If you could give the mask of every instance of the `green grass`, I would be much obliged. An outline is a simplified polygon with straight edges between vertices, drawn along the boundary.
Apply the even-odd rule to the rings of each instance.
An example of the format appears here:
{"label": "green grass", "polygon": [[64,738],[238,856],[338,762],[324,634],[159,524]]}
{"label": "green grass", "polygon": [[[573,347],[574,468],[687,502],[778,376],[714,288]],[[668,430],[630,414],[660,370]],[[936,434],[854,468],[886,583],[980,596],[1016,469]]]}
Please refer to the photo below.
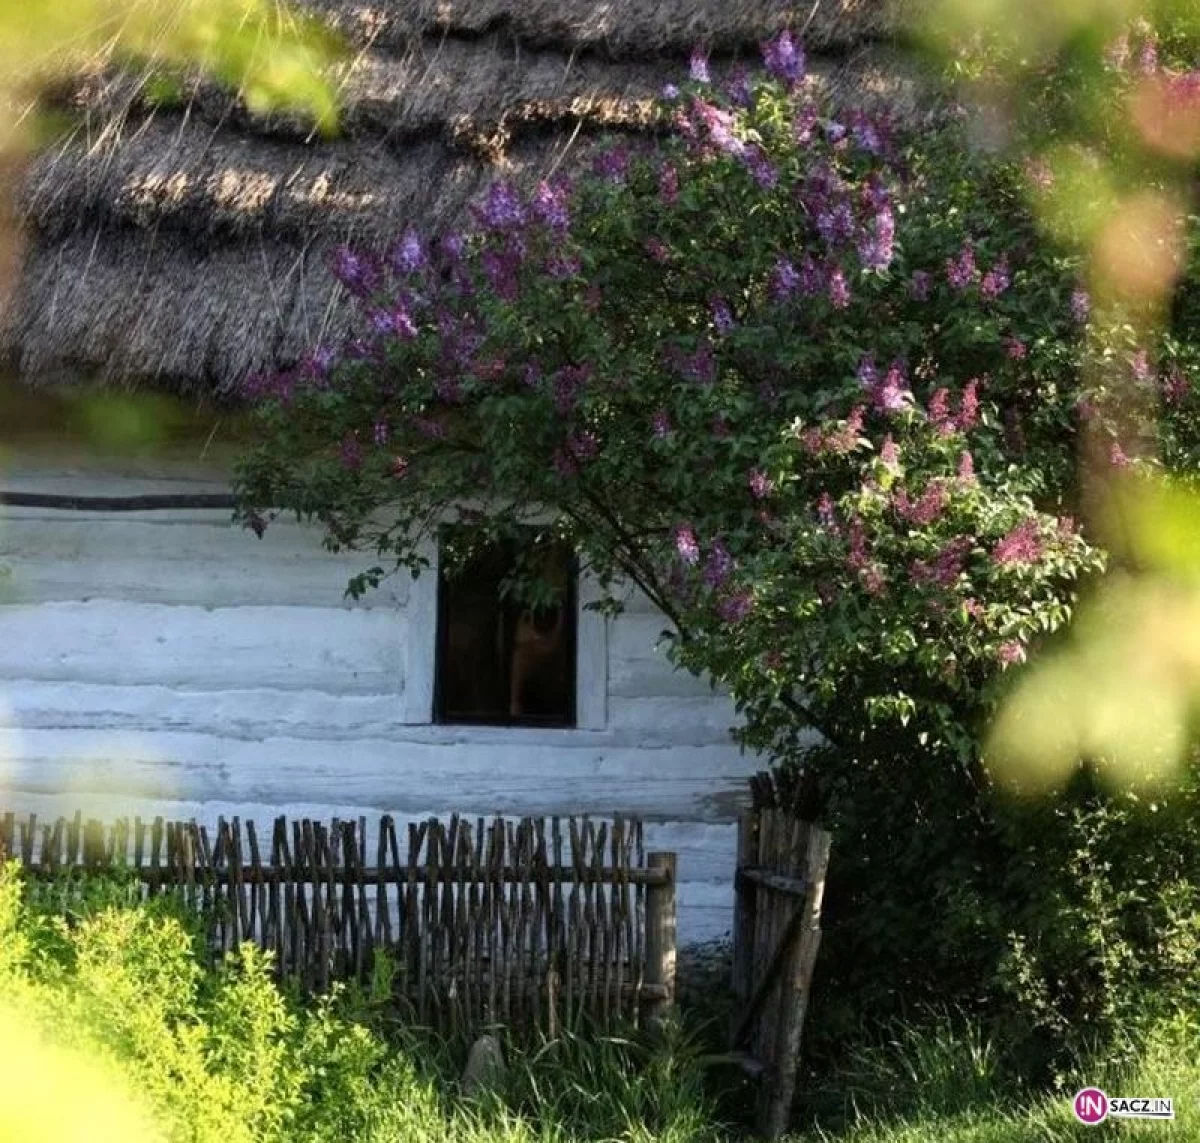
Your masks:
{"label": "green grass", "polygon": [[[465,1046],[404,1025],[392,1002],[385,961],[372,986],[306,1005],[276,988],[264,959],[250,950],[215,972],[203,967],[188,927],[165,903],[130,909],[126,886],[103,882],[67,912],[49,891],[28,895],[14,872],[0,868],[0,1143],[71,1137],[204,1143],[311,1143],[340,1140],[371,1143],[718,1143],[743,1137],[751,1093],[713,1053],[721,1038],[669,1027],[657,1036],[569,1036],[535,1045],[507,1044],[507,1071],[491,1090],[471,1099],[458,1088]],[[927,1018],[851,1055],[836,1075],[802,1087],[795,1143],[1052,1143],[1131,1136],[1200,1140],[1200,1021],[1181,1016],[1132,1036],[1119,1056],[1132,1064],[1081,1063],[1060,1075],[1058,1094],[1022,1090],[1005,1071],[1003,1049],[965,1019]],[[1088,1128],[1073,1121],[1069,1099],[1076,1089],[1093,1083],[1113,1095],[1174,1097],[1178,1119],[1173,1125],[1125,1123]],[[149,1128],[108,1132],[97,1091]]]}

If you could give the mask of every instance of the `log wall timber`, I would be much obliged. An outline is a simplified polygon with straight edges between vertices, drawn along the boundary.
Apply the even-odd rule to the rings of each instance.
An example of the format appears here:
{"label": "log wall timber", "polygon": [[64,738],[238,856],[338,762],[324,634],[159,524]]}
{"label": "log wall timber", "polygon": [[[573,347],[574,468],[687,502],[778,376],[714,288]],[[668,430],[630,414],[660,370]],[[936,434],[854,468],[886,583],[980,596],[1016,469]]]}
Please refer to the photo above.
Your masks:
{"label": "log wall timber", "polygon": [[[655,645],[666,623],[643,599],[603,628],[601,725],[577,730],[413,725],[406,708],[410,638],[424,638],[430,624],[414,621],[415,584],[399,576],[356,604],[343,599],[344,584],[364,559],[325,553],[315,530],[277,521],[260,542],[215,510],[108,513],[8,507],[0,510],[0,792],[8,807],[52,817],[77,811],[106,820],[136,815],[215,822],[220,814],[270,822],[278,813],[324,819],[391,812],[404,821],[459,812],[470,815],[629,814],[647,821],[647,846],[679,854],[679,929],[684,943],[719,936],[730,927],[736,817],[755,759],[742,756],[729,737],[732,705],[704,682],[673,671]],[[90,478],[86,487],[145,492],[154,482]]]}

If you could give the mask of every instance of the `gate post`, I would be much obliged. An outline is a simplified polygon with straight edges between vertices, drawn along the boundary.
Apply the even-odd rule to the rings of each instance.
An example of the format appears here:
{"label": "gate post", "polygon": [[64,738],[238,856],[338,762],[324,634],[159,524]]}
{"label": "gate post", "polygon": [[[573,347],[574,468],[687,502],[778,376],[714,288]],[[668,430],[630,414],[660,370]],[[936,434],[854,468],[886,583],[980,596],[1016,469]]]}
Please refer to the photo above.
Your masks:
{"label": "gate post", "polygon": [[756,886],[744,876],[743,870],[755,864],[757,857],[759,829],[759,816],[756,811],[740,814],[737,826],[737,861],[735,873],[735,906],[733,930],[733,954],[731,991],[735,1003],[731,1018],[730,1035],[736,1030],[741,1014],[753,991],[754,955],[754,936],[758,897]]}
{"label": "gate post", "polygon": [[640,1019],[643,1025],[666,1015],[673,1005],[675,997],[676,942],[676,855],[672,852],[652,852],[647,855],[647,869],[662,874],[661,879],[652,880],[647,886],[646,901],[646,955],[645,978],[647,994],[641,1005]]}

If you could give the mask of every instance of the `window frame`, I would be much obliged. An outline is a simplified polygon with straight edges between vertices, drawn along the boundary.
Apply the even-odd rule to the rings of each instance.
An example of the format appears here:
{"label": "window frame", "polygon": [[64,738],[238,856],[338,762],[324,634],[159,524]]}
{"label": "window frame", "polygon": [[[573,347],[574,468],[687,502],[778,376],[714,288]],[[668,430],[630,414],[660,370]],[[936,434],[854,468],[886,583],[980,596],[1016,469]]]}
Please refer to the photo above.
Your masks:
{"label": "window frame", "polygon": [[464,716],[448,717],[444,710],[444,669],[449,634],[447,576],[439,564],[437,579],[437,615],[435,631],[434,672],[432,722],[439,726],[475,726],[505,728],[532,728],[566,730],[577,729],[579,650],[579,612],[577,600],[579,593],[579,569],[577,557],[571,556],[567,592],[563,605],[569,621],[567,654],[570,662],[572,680],[565,719],[531,716]]}
{"label": "window frame", "polygon": [[418,544],[418,553],[426,565],[411,583],[404,608],[405,613],[403,662],[404,672],[400,717],[402,725],[431,727],[457,739],[542,736],[555,739],[608,729],[609,641],[609,620],[603,613],[589,606],[601,599],[602,593],[594,577],[585,569],[578,570],[575,585],[575,721],[573,727],[520,724],[438,723],[435,719],[434,695],[439,618],[440,546],[435,535],[428,535]]}

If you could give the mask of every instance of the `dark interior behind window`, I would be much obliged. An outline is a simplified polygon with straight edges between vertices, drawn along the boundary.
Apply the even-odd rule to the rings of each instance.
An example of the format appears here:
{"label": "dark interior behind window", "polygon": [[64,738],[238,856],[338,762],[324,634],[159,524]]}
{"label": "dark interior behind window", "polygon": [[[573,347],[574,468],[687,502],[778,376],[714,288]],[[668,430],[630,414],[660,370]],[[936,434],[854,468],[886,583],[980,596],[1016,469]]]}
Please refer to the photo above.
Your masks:
{"label": "dark interior behind window", "polygon": [[435,696],[435,721],[454,724],[574,726],[575,720],[576,642],[576,579],[572,554],[562,546],[548,545],[538,556],[544,578],[559,588],[559,605],[535,610],[502,595],[501,585],[516,569],[519,549],[512,542],[487,546],[461,570],[440,577]]}

